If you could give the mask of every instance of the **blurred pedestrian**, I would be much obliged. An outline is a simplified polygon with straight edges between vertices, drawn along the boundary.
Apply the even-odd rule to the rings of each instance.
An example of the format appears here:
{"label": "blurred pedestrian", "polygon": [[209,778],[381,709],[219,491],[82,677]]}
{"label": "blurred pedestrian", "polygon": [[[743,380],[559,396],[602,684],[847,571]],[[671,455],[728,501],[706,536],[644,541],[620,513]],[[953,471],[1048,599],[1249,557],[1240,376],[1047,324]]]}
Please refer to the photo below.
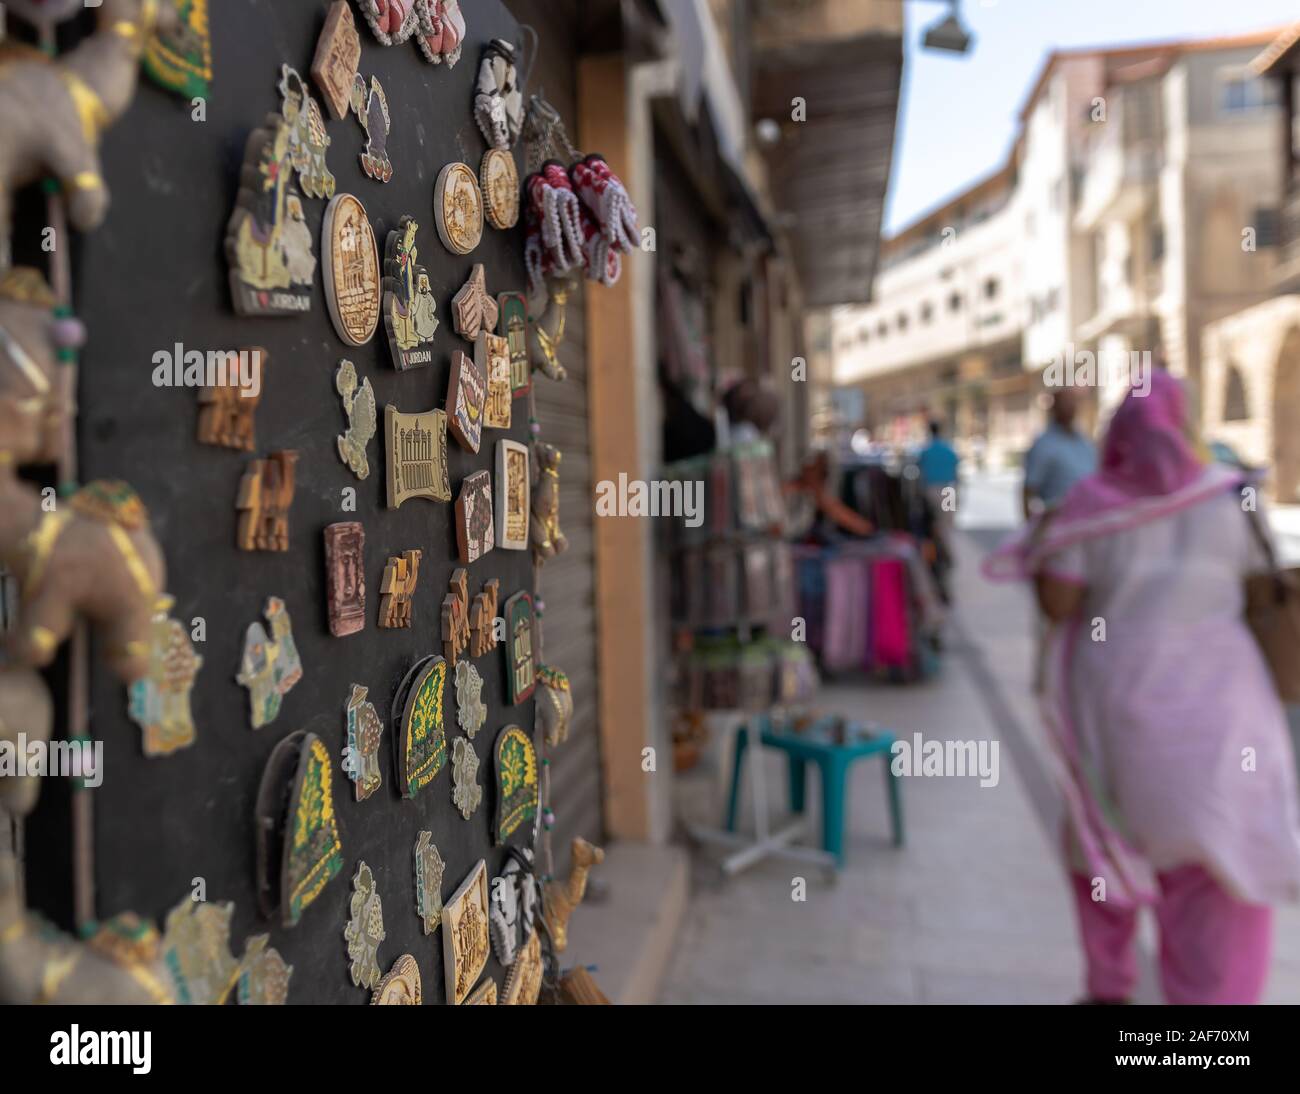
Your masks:
{"label": "blurred pedestrian", "polygon": [[1243,619],[1243,578],[1267,568],[1264,523],[1243,504],[1240,473],[1202,460],[1187,433],[1185,394],[1178,380],[1158,369],[1146,398],[1129,393],[1109,425],[1100,470],[1077,483],[1061,504],[988,559],[988,576],[1033,578],[1043,611],[1063,624],[1051,644],[1044,715],[1057,755],[1067,814],[1066,849],[1086,964],[1089,1002],[1127,1002],[1137,979],[1134,945],[1139,907],[1153,905],[1160,931],[1160,979],[1168,1003],[1256,1003],[1263,994],[1271,953],[1272,903],[1300,897],[1300,819],[1293,754],[1281,703],[1261,652]]}
{"label": "blurred pedestrian", "polygon": [[1073,485],[1096,469],[1096,453],[1093,443],[1077,429],[1078,388],[1060,387],[1053,390],[1048,425],[1032,444],[1025,458],[1022,504],[1026,518],[1043,509],[1049,509],[1062,501]]}
{"label": "blurred pedestrian", "polygon": [[946,603],[950,602],[947,574],[952,562],[952,533],[956,504],[956,490],[959,472],[959,455],[943,436],[942,424],[936,419],[929,423],[930,440],[918,453],[916,460],[926,506],[930,535],[934,545],[933,568],[942,599]]}

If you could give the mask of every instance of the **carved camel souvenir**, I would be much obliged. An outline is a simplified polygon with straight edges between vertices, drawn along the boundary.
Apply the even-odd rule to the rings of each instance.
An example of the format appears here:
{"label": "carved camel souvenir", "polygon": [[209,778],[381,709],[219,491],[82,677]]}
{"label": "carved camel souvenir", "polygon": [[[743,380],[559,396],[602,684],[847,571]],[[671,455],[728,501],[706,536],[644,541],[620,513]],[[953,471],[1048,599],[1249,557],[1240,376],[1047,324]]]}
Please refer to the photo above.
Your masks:
{"label": "carved camel souvenir", "polygon": [[544,920],[555,950],[562,953],[567,947],[567,926],[572,912],[582,901],[585,894],[590,868],[603,862],[604,851],[581,838],[575,838],[571,846],[572,864],[569,878],[565,881],[554,880],[547,882],[545,889]]}
{"label": "carved camel souvenir", "polygon": [[563,455],[556,447],[543,442],[537,442],[533,447],[533,479],[529,533],[535,564],[539,565],[568,549],[568,542],[560,527],[559,518],[559,465]]}

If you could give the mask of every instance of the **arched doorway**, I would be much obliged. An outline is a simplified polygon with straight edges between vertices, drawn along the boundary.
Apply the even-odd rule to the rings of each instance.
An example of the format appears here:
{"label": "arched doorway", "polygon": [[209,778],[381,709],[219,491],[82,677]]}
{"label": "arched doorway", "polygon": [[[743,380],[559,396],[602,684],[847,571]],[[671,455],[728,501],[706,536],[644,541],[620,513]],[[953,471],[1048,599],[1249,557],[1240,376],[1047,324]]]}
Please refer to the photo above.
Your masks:
{"label": "arched doorway", "polygon": [[1300,504],[1300,327],[1292,327],[1285,337],[1276,362],[1273,395],[1273,449],[1276,502],[1283,504]]}

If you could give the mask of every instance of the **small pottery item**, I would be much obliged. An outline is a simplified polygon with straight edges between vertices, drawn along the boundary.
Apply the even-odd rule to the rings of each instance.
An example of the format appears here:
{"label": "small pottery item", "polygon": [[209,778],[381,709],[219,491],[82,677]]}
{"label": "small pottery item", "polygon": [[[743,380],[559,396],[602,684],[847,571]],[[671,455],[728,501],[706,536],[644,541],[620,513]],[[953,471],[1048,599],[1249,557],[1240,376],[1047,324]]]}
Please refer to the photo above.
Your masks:
{"label": "small pottery item", "polygon": [[330,633],[335,637],[342,637],[364,629],[366,600],[364,553],[365,534],[363,525],[356,521],[335,523],[327,526],[324,533],[327,583],[327,610]]}

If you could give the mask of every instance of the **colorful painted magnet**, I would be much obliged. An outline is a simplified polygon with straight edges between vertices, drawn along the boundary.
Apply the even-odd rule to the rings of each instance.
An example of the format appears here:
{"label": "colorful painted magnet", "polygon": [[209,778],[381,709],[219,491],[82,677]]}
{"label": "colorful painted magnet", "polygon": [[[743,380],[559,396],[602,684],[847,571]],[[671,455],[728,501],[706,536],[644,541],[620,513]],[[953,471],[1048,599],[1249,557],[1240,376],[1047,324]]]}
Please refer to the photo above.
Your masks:
{"label": "colorful painted magnet", "polygon": [[460,58],[466,31],[466,23],[457,0],[416,0],[417,9],[420,13],[420,29],[416,35],[417,43],[426,60],[432,64],[446,63],[450,70]]}
{"label": "colorful painted magnet", "polygon": [[349,920],[345,927],[344,934],[349,960],[349,971],[352,982],[355,986],[375,989],[380,983],[381,975],[378,963],[378,949],[386,937],[383,920],[382,903],[372,870],[364,861],[359,861],[356,873],[353,878],[353,890],[349,905]]}
{"label": "colorful painted magnet", "polygon": [[142,729],[144,755],[148,757],[167,755],[193,744],[196,738],[191,699],[194,680],[204,660],[195,654],[189,634],[181,623],[168,615],[175,601],[169,596],[162,596],[158,602],[148,630],[148,673],[128,686],[128,714]]}
{"label": "colorful painted magnet", "polygon": [[487,291],[485,270],[482,263],[477,263],[473,267],[467,280],[452,300],[452,326],[459,335],[471,343],[476,342],[480,331],[494,329],[498,319],[498,304]]}
{"label": "colorful painted magnet", "polygon": [[477,455],[480,448],[487,389],[485,375],[473,361],[459,349],[452,354],[446,409],[448,428],[461,447]]}
{"label": "colorful painted magnet", "polygon": [[520,184],[518,172],[512,152],[507,149],[491,148],[485,152],[480,165],[479,181],[485,216],[489,224],[500,230],[508,230],[517,224],[520,211]]}
{"label": "colorful painted magnet", "polygon": [[511,424],[512,401],[508,342],[506,338],[481,330],[475,343],[475,362],[487,379],[487,389],[483,419],[484,428],[509,429]]}
{"label": "colorful painted magnet", "polygon": [[346,117],[361,55],[361,44],[354,17],[347,0],[334,0],[329,9],[324,27],[318,40],[311,70],[312,77],[320,90],[330,112],[336,121]]}
{"label": "colorful painted magnet", "polygon": [[226,1001],[239,976],[240,964],[230,951],[230,929],[235,905],[231,902],[220,903],[194,900],[187,894],[166,916],[161,947],[161,962],[170,977],[176,1002],[185,1005],[220,1005]]}
{"label": "colorful painted magnet", "polygon": [[316,266],[312,233],[306,222],[301,195],[294,183],[290,127],[281,115],[270,114],[263,127],[253,131],[247,140],[239,196],[227,226],[225,244],[233,306],[240,317],[280,317],[301,315],[311,310],[311,288]]}
{"label": "colorful painted magnet", "polygon": [[280,81],[278,87],[282,97],[281,114],[289,128],[290,138],[289,152],[292,165],[297,174],[303,191],[309,198],[331,199],[335,194],[336,180],[326,164],[326,153],[331,142],[326,129],[322,112],[299,73],[287,64],[282,64]]}
{"label": "colorful painted magnet", "polygon": [[496,472],[495,493],[497,544],[501,548],[524,551],[529,545],[530,491],[531,480],[528,448],[519,442],[503,439],[496,442]]}
{"label": "colorful painted magnet", "polygon": [[438,175],[435,188],[434,204],[436,228],[443,244],[452,254],[465,255],[473,251],[481,240],[484,218],[482,194],[475,173],[465,163],[453,162],[445,166]]}
{"label": "colorful painted magnet", "polygon": [[467,586],[468,578],[466,568],[458,567],[453,572],[449,582],[449,592],[444,596],[441,612],[441,635],[444,647],[444,656],[450,666],[456,666],[459,659],[470,643],[469,604]]}
{"label": "colorful painted magnet", "polygon": [[269,946],[269,934],[263,934],[249,938],[246,944],[245,953],[240,962],[240,971],[237,986],[237,1000],[240,1005],[284,1005],[287,1001],[289,985],[293,970],[274,947]]}
{"label": "colorful painted magnet", "polygon": [[208,0],[163,0],[173,15],[162,25],[156,25],[144,45],[141,62],[145,72],[156,84],[187,99],[208,99],[213,76],[211,38],[209,26]]}
{"label": "colorful painted magnet", "polygon": [[484,724],[486,717],[486,706],[482,698],[483,679],[470,661],[463,661],[456,665],[455,679],[458,725],[471,741]]}
{"label": "colorful painted magnet", "polygon": [[236,505],[239,515],[237,530],[237,545],[239,549],[284,552],[289,548],[289,515],[295,491],[297,451],[281,450],[270,453],[267,458],[251,460],[241,480]]}
{"label": "colorful painted magnet", "polygon": [[377,413],[375,396],[368,378],[362,380],[359,387],[356,368],[351,361],[345,359],[340,362],[335,379],[335,387],[341,398],[348,424],[346,433],[337,437],[337,448],[340,459],[358,479],[364,480],[369,474],[367,447],[377,430]]}
{"label": "colorful painted magnet", "polygon": [[441,656],[429,655],[416,663],[406,674],[395,693],[392,707],[394,726],[394,746],[398,759],[401,792],[403,797],[412,798],[435,777],[445,764],[447,751],[444,717],[444,701],[448,667]]}
{"label": "colorful painted magnet", "polygon": [[407,500],[416,497],[437,501],[450,501],[451,497],[446,454],[447,414],[439,409],[414,414],[403,414],[390,404],[385,407],[385,443],[387,459],[387,507],[397,509]]}
{"label": "colorful painted magnet", "polygon": [[510,366],[510,379],[512,396],[516,398],[527,393],[531,387],[531,366],[528,348],[527,327],[527,306],[523,293],[500,293],[497,298],[499,319],[496,332],[507,339]]}
{"label": "colorful painted magnet", "polygon": [[528,834],[530,843],[538,812],[539,794],[537,754],[530,736],[517,726],[508,725],[498,735],[494,751],[494,763],[497,788],[497,808],[494,842],[499,845],[506,844],[511,837],[522,828]]}
{"label": "colorful painted magnet", "polygon": [[408,549],[399,556],[390,556],[386,562],[381,584],[381,596],[378,625],[382,628],[409,628],[411,624],[411,607],[418,580],[422,551],[418,549]]}
{"label": "colorful painted magnet", "polygon": [[487,963],[489,953],[487,872],[485,860],[479,861],[443,908],[443,939],[446,994],[448,1003],[457,1006],[465,1002]]}
{"label": "colorful painted magnet", "polygon": [[432,832],[420,831],[414,848],[415,870],[416,902],[417,915],[422,919],[424,935],[431,934],[440,927],[443,904],[441,896],[441,888],[445,871],[445,864],[437,848],[432,841]]}
{"label": "colorful painted magnet", "polygon": [[460,561],[467,564],[474,562],[492,550],[495,542],[493,504],[490,472],[484,470],[471,473],[465,478],[455,504],[455,518],[457,542]]}
{"label": "colorful painted magnet", "polygon": [[342,757],[343,767],[353,784],[356,802],[366,800],[383,784],[378,757],[384,726],[373,704],[367,701],[368,689],[353,683],[346,707],[346,744]]}
{"label": "colorful painted magnet", "polygon": [[508,848],[506,862],[500,875],[492,880],[490,891],[489,926],[493,949],[500,963],[509,969],[516,960],[521,946],[534,930],[539,900],[539,894],[533,867],[533,855],[530,849]]}
{"label": "colorful painted magnet", "polygon": [[488,976],[465,1000],[463,1005],[498,1005],[498,988],[495,980]]}
{"label": "colorful painted magnet", "polygon": [[324,534],[327,586],[327,610],[330,634],[340,638],[361,631],[365,625],[366,592],[364,556],[365,531],[360,521],[334,523],[325,527]]}
{"label": "colorful painted magnet", "polygon": [[574,707],[570,683],[564,671],[540,664],[537,675],[536,728],[541,729],[548,748],[556,748],[567,740]]}
{"label": "colorful painted magnet", "polygon": [[466,738],[456,737],[453,743],[453,802],[465,820],[469,820],[482,801],[482,789],[477,780],[479,761],[472,745]]}
{"label": "colorful painted magnet", "polygon": [[384,46],[401,44],[409,40],[420,28],[420,20],[416,0],[360,0],[361,10],[376,39]]}
{"label": "colorful painted magnet", "polygon": [[474,107],[474,116],[486,143],[493,149],[510,149],[521,134],[525,116],[524,100],[516,66],[516,46],[503,38],[495,38],[484,47],[476,80]]}
{"label": "colorful painted magnet", "polygon": [[270,626],[270,636],[260,620],[247,627],[240,668],[235,680],[250,691],[250,716],[253,729],[258,729],[274,720],[279,713],[283,698],[303,676],[303,669],[293,636],[291,619],[282,600],[276,597],[269,597],[263,614]]}
{"label": "colorful painted magnet", "polygon": [[225,353],[224,375],[214,377],[222,382],[201,388],[198,401],[200,406],[197,434],[199,443],[252,452],[255,448],[255,414],[265,388],[270,355],[265,349],[257,347]]}
{"label": "colorful painted magnet", "polygon": [[316,734],[299,729],[277,744],[265,765],[257,797],[255,825],[258,901],[262,916],[269,918],[279,912],[283,926],[293,927],[343,865],[333,797],[331,763],[328,749]]}
{"label": "colorful painted magnet", "polygon": [[359,156],[362,169],[368,177],[387,184],[395,170],[387,152],[387,142],[391,124],[391,117],[385,92],[378,78],[372,75],[368,89],[363,75],[358,72],[354,79],[350,102],[350,106],[367,137],[367,144]]}
{"label": "colorful painted magnet", "polygon": [[431,364],[433,356],[430,345],[439,324],[436,315],[436,301],[431,289],[427,270],[419,264],[416,238],[419,226],[413,217],[403,216],[397,229],[390,231],[386,242],[383,287],[384,321],[394,367],[400,370]]}
{"label": "colorful painted magnet", "polygon": [[472,657],[483,656],[495,649],[497,642],[496,624],[499,599],[499,579],[494,578],[485,582],[482,591],[476,595],[470,613],[471,644],[470,651]]}
{"label": "colorful painted magnet", "polygon": [[539,934],[535,928],[526,939],[510,969],[501,1000],[501,1005],[516,1005],[531,1006],[537,1004],[543,980],[544,966]]}
{"label": "colorful painted magnet", "polygon": [[384,283],[380,269],[376,239],[365,209],[361,202],[352,194],[339,194],[327,205],[322,224],[322,260],[325,295],[330,316],[338,336],[350,346],[362,346],[373,338],[378,325]]}
{"label": "colorful painted magnet", "polygon": [[421,1005],[422,1000],[421,977],[416,959],[411,954],[402,954],[396,961],[388,973],[384,975],[375,989],[371,1001],[371,1005]]}
{"label": "colorful painted magnet", "polygon": [[517,593],[506,602],[504,612],[507,640],[507,695],[509,704],[514,705],[524,701],[532,695],[536,680],[536,670],[534,628],[534,608],[531,595],[524,591]]}

